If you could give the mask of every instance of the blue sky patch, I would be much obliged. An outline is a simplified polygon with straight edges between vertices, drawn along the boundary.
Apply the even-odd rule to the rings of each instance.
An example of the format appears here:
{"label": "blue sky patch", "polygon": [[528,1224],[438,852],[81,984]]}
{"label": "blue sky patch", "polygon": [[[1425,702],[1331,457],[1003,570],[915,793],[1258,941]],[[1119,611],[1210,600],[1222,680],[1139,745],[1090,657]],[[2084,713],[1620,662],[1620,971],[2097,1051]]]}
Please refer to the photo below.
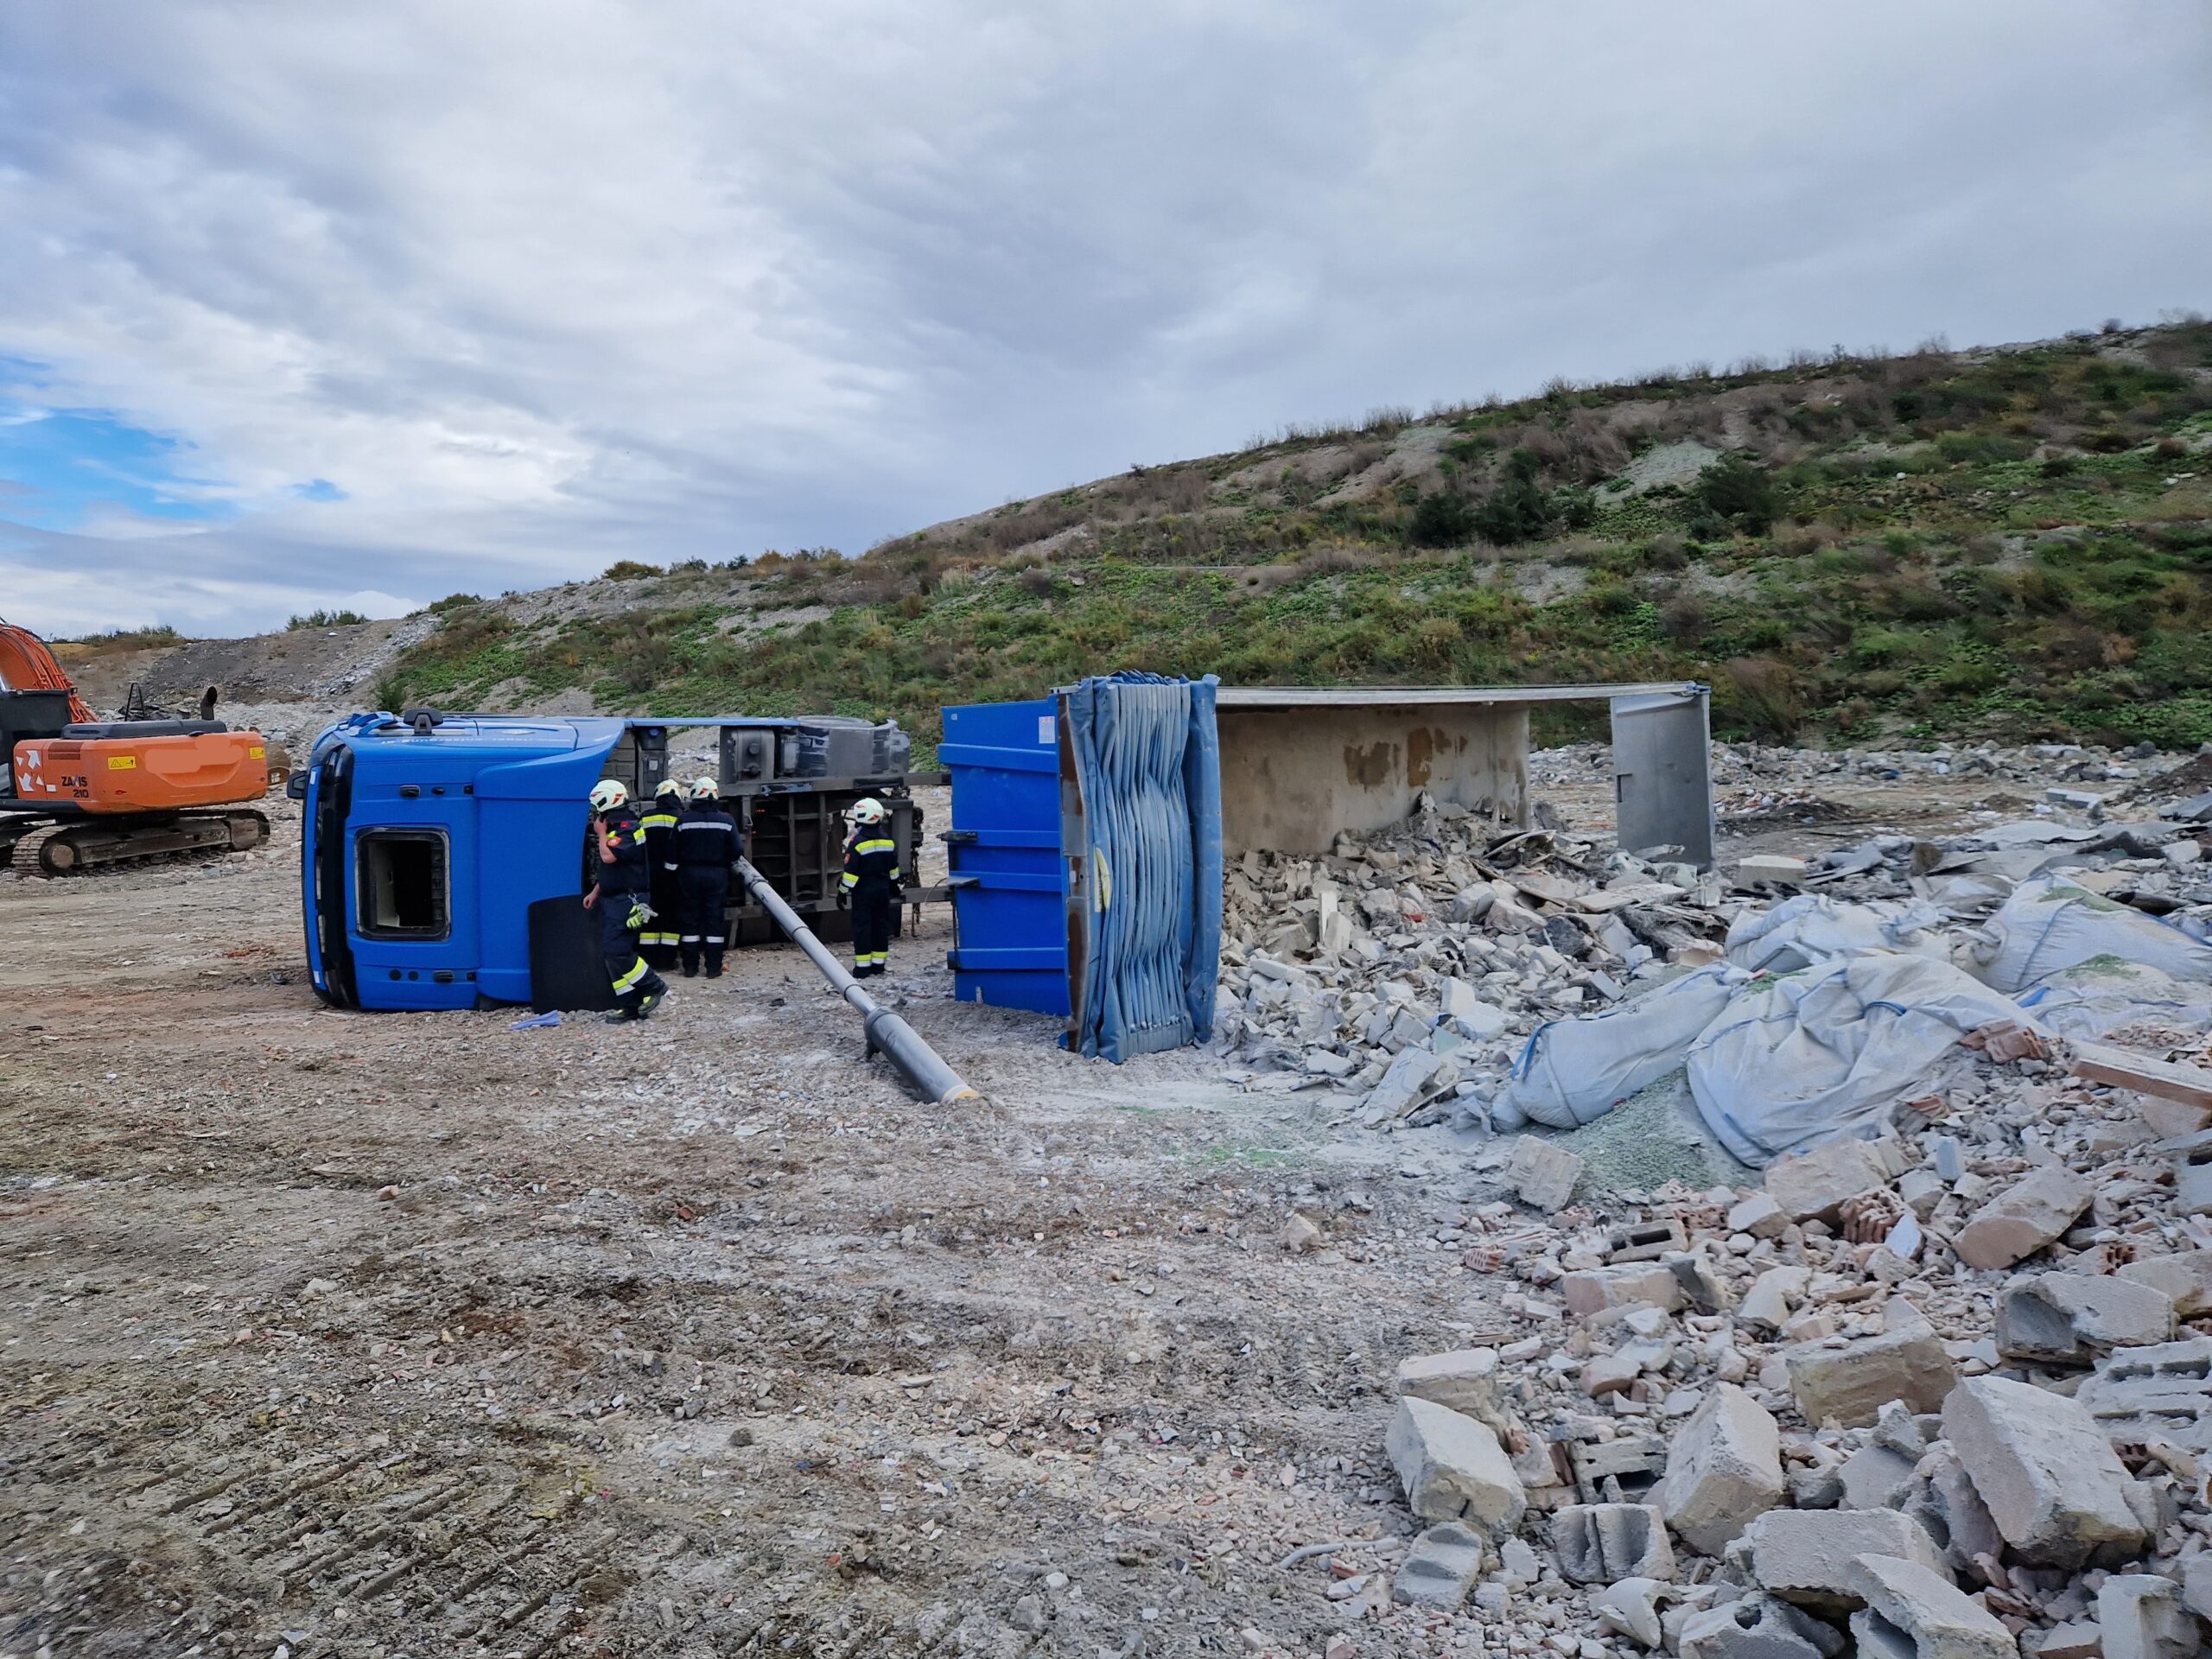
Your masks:
{"label": "blue sky patch", "polygon": [[31,404],[0,398],[0,514],[34,527],[60,531],[80,531],[118,511],[184,526],[232,520],[239,512],[222,481],[199,474],[193,445],[130,423],[105,410],[83,409],[45,409]]}
{"label": "blue sky patch", "polygon": [[303,499],[317,502],[341,501],[348,499],[346,492],[327,480],[317,478],[294,486],[294,493]]}

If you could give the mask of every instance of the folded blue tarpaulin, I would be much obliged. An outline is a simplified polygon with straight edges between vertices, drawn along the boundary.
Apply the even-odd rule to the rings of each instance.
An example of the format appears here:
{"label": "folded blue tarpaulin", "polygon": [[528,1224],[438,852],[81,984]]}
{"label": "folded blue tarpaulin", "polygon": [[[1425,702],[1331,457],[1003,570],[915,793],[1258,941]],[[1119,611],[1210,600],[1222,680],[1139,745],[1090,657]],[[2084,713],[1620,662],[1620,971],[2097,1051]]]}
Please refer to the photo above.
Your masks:
{"label": "folded blue tarpaulin", "polygon": [[1218,965],[1223,882],[1216,679],[1185,680],[1126,672],[1086,679],[1066,694],[1069,726],[1080,803],[1063,830],[1064,855],[1080,861],[1089,899],[1080,918],[1084,951],[1074,1018],[1074,1047],[1113,1061],[1211,1039]]}

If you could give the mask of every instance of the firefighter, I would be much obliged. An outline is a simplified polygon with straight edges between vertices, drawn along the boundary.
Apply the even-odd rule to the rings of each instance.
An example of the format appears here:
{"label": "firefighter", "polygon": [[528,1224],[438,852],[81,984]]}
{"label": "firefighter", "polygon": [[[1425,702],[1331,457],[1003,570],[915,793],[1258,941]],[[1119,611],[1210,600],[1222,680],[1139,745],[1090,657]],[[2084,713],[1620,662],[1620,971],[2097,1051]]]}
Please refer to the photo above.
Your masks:
{"label": "firefighter", "polygon": [[681,923],[679,935],[683,973],[687,978],[698,975],[702,952],[707,979],[719,978],[723,972],[727,924],[727,906],[733,867],[741,850],[735,821],[721,808],[715,779],[702,775],[690,788],[690,806],[677,832]]}
{"label": "firefighter", "polygon": [[851,809],[853,829],[846,844],[840,897],[850,906],[855,978],[866,978],[887,974],[891,921],[899,899],[900,877],[896,844],[889,832],[887,809],[876,799],[864,798]]}
{"label": "firefighter", "polygon": [[659,784],[652,807],[640,817],[649,874],[648,893],[655,917],[638,936],[640,952],[655,969],[675,967],[679,946],[677,923],[681,906],[676,835],[684,811],[683,788],[678,781],[671,778]]}
{"label": "firefighter", "polygon": [[635,938],[652,921],[644,833],[624,785],[610,779],[596,784],[590,792],[598,860],[597,879],[582,900],[585,908],[599,910],[603,956],[619,1007],[604,1017],[610,1022],[643,1020],[663,1000],[667,985],[639,954]]}

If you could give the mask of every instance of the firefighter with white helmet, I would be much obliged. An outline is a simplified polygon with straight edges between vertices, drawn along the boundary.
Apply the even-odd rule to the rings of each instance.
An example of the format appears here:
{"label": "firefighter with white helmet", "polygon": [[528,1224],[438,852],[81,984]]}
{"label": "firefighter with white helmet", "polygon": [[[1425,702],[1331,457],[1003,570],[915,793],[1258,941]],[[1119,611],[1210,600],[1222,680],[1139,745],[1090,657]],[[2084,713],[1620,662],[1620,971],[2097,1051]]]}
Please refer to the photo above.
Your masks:
{"label": "firefighter with white helmet", "polygon": [[597,878],[582,899],[586,909],[597,909],[601,918],[602,952],[618,1005],[607,1017],[610,1022],[644,1020],[664,996],[667,986],[639,952],[636,936],[652,923],[645,831],[626,789],[619,780],[601,779],[589,792],[597,860]]}
{"label": "firefighter with white helmet", "polygon": [[696,976],[703,955],[705,976],[711,980],[722,976],[727,938],[727,912],[733,868],[741,850],[736,821],[721,807],[716,779],[702,775],[689,787],[689,804],[676,832],[680,924],[677,932],[683,976]]}
{"label": "firefighter with white helmet", "polygon": [[901,877],[895,840],[892,837],[887,808],[874,798],[865,798],[849,809],[853,829],[846,842],[840,899],[850,906],[855,978],[865,978],[887,974],[891,925],[898,900]]}

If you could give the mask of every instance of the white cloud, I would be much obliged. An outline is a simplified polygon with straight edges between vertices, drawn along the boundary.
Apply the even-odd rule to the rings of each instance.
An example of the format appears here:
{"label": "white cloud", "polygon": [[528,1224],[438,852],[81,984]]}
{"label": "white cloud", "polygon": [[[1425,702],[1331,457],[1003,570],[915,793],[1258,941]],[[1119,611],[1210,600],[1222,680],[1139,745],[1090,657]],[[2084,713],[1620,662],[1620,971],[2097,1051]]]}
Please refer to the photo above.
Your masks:
{"label": "white cloud", "polygon": [[[2196,9],[2125,3],[2085,16],[2056,0],[1805,8],[1440,3],[1079,7],[623,4],[613,0],[394,0],[371,9],[29,0],[0,12],[0,355],[41,361],[41,404],[101,408],[190,442],[200,496],[238,517],[188,538],[98,521],[67,545],[14,537],[8,607],[59,631],[101,605],[168,605],[177,626],[248,627],[365,588],[427,594],[588,575],[616,557],[725,556],[771,545],[847,545],[1128,464],[1226,448],[1282,421],[1793,346],[2016,339],[2212,300],[2206,29]],[[316,478],[345,499],[301,500]]]}

